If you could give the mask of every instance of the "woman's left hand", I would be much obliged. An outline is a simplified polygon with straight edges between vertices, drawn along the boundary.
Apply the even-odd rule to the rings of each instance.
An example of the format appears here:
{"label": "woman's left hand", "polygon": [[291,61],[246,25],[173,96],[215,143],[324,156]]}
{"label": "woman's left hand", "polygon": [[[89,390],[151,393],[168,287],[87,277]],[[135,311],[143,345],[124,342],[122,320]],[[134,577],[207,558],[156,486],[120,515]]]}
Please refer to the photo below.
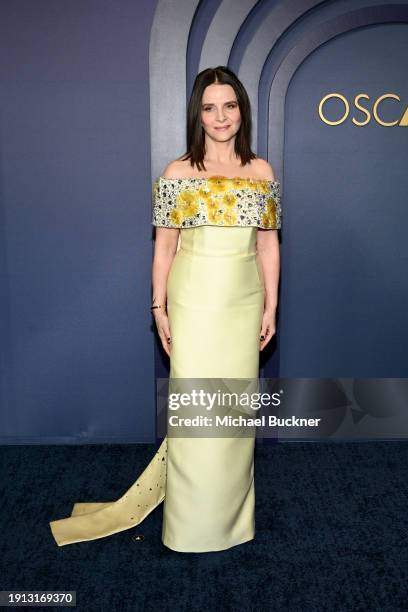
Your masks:
{"label": "woman's left hand", "polygon": [[275,322],[276,314],[276,310],[265,310],[263,316],[261,329],[260,336],[260,350],[264,349],[276,332]]}

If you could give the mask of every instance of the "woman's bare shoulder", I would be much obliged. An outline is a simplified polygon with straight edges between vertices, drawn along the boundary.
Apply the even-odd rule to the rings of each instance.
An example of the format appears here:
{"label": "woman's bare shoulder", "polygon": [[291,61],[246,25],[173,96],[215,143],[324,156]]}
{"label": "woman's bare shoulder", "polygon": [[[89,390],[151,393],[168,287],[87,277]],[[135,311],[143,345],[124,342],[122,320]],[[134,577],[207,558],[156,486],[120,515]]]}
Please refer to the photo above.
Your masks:
{"label": "woman's bare shoulder", "polygon": [[176,179],[181,178],[185,178],[191,175],[191,165],[189,160],[182,160],[178,158],[169,162],[165,168],[161,176],[165,178]]}
{"label": "woman's bare shoulder", "polygon": [[252,160],[251,161],[251,165],[254,168],[257,178],[262,179],[274,181],[275,177],[274,170],[269,162],[261,158],[257,158]]}

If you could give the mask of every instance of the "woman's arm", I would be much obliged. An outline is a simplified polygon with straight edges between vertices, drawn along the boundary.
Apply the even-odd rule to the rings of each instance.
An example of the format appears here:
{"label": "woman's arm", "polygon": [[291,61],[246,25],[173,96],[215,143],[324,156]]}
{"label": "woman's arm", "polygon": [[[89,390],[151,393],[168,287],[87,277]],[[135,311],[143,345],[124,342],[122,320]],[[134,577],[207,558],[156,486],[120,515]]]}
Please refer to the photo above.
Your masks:
{"label": "woman's arm", "polygon": [[[166,290],[167,282],[167,277],[175,254],[177,250],[178,241],[180,230],[175,228],[167,228],[158,226],[156,229],[156,234],[152,274],[153,296],[153,304],[165,304],[167,292]],[[161,175],[165,178],[177,178],[180,171],[178,162],[176,160],[168,163]],[[154,309],[157,311],[162,309]]]}
{"label": "woman's arm", "polygon": [[152,287],[153,291],[152,304],[165,304],[167,295],[167,278],[172,262],[177,250],[178,239],[180,230],[172,228],[156,227],[156,236],[154,250],[152,270]]}
{"label": "woman's arm", "polygon": [[[173,228],[156,227],[156,233],[152,269],[152,305],[160,304],[165,305],[167,300],[167,278],[175,255],[177,250],[178,239],[180,230]],[[170,351],[169,347],[171,340],[170,328],[166,310],[160,308],[152,309],[160,338],[165,351],[170,357]]]}
{"label": "woman's arm", "polygon": [[[278,299],[278,290],[280,271],[280,255],[278,235],[278,230],[267,230],[258,228],[257,235],[257,252],[262,268],[263,273],[265,294],[264,307],[264,312],[261,330],[261,340],[260,351],[266,346],[276,331],[276,311]],[[268,180],[275,181],[275,175],[272,167],[266,160],[260,159],[258,161],[259,167],[262,177]]]}
{"label": "woman's arm", "polygon": [[[166,305],[167,299],[167,281],[169,272],[175,255],[177,250],[180,229],[157,226],[152,267],[152,305]],[[170,356],[170,348],[171,336],[169,322],[166,309],[161,308],[152,309],[160,338],[165,351]],[[168,163],[161,175],[165,178],[177,178],[178,166],[177,160]]]}
{"label": "woman's arm", "polygon": [[264,279],[265,295],[265,301],[264,306],[265,310],[272,312],[276,310],[278,298],[278,290],[280,271],[280,253],[278,235],[278,230],[264,230],[258,228],[257,237],[257,252],[261,262]]}
{"label": "woman's arm", "polygon": [[278,290],[280,271],[280,254],[278,236],[278,230],[266,230],[258,228],[257,237],[257,252],[262,268],[264,283],[265,296],[264,303],[264,311],[261,330],[260,351],[266,346],[276,331],[276,312],[278,300]]}

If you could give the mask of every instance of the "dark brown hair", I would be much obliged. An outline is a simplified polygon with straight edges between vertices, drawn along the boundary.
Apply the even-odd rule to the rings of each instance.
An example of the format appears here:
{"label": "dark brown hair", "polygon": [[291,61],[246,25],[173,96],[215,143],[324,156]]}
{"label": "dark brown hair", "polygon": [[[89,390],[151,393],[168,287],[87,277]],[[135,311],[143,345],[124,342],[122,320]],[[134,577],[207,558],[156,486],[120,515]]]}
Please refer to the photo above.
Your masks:
{"label": "dark brown hair", "polygon": [[252,123],[249,97],[243,85],[236,75],[227,66],[205,69],[196,76],[187,109],[187,146],[186,151],[180,159],[185,160],[189,159],[192,167],[196,164],[198,169],[206,170],[203,162],[205,151],[205,138],[204,129],[201,124],[202,99],[205,88],[213,83],[228,84],[234,89],[236,95],[241,117],[241,125],[235,137],[235,153],[241,160],[241,166],[245,165],[252,159],[258,157],[250,148]]}

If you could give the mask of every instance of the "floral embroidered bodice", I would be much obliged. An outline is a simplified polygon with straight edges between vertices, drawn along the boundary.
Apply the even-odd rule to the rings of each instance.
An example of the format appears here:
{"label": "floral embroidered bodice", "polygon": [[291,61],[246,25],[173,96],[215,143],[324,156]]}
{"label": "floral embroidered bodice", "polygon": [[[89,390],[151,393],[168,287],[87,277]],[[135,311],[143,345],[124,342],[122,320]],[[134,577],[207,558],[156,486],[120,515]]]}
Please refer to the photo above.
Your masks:
{"label": "floral embroidered bodice", "polygon": [[265,229],[279,229],[281,225],[281,189],[280,182],[262,179],[229,178],[221,176],[215,176],[207,178],[194,177],[175,179],[159,177],[153,182],[152,199],[153,208],[152,217],[152,225],[171,228],[186,228],[201,225],[236,226],[254,226]]}

